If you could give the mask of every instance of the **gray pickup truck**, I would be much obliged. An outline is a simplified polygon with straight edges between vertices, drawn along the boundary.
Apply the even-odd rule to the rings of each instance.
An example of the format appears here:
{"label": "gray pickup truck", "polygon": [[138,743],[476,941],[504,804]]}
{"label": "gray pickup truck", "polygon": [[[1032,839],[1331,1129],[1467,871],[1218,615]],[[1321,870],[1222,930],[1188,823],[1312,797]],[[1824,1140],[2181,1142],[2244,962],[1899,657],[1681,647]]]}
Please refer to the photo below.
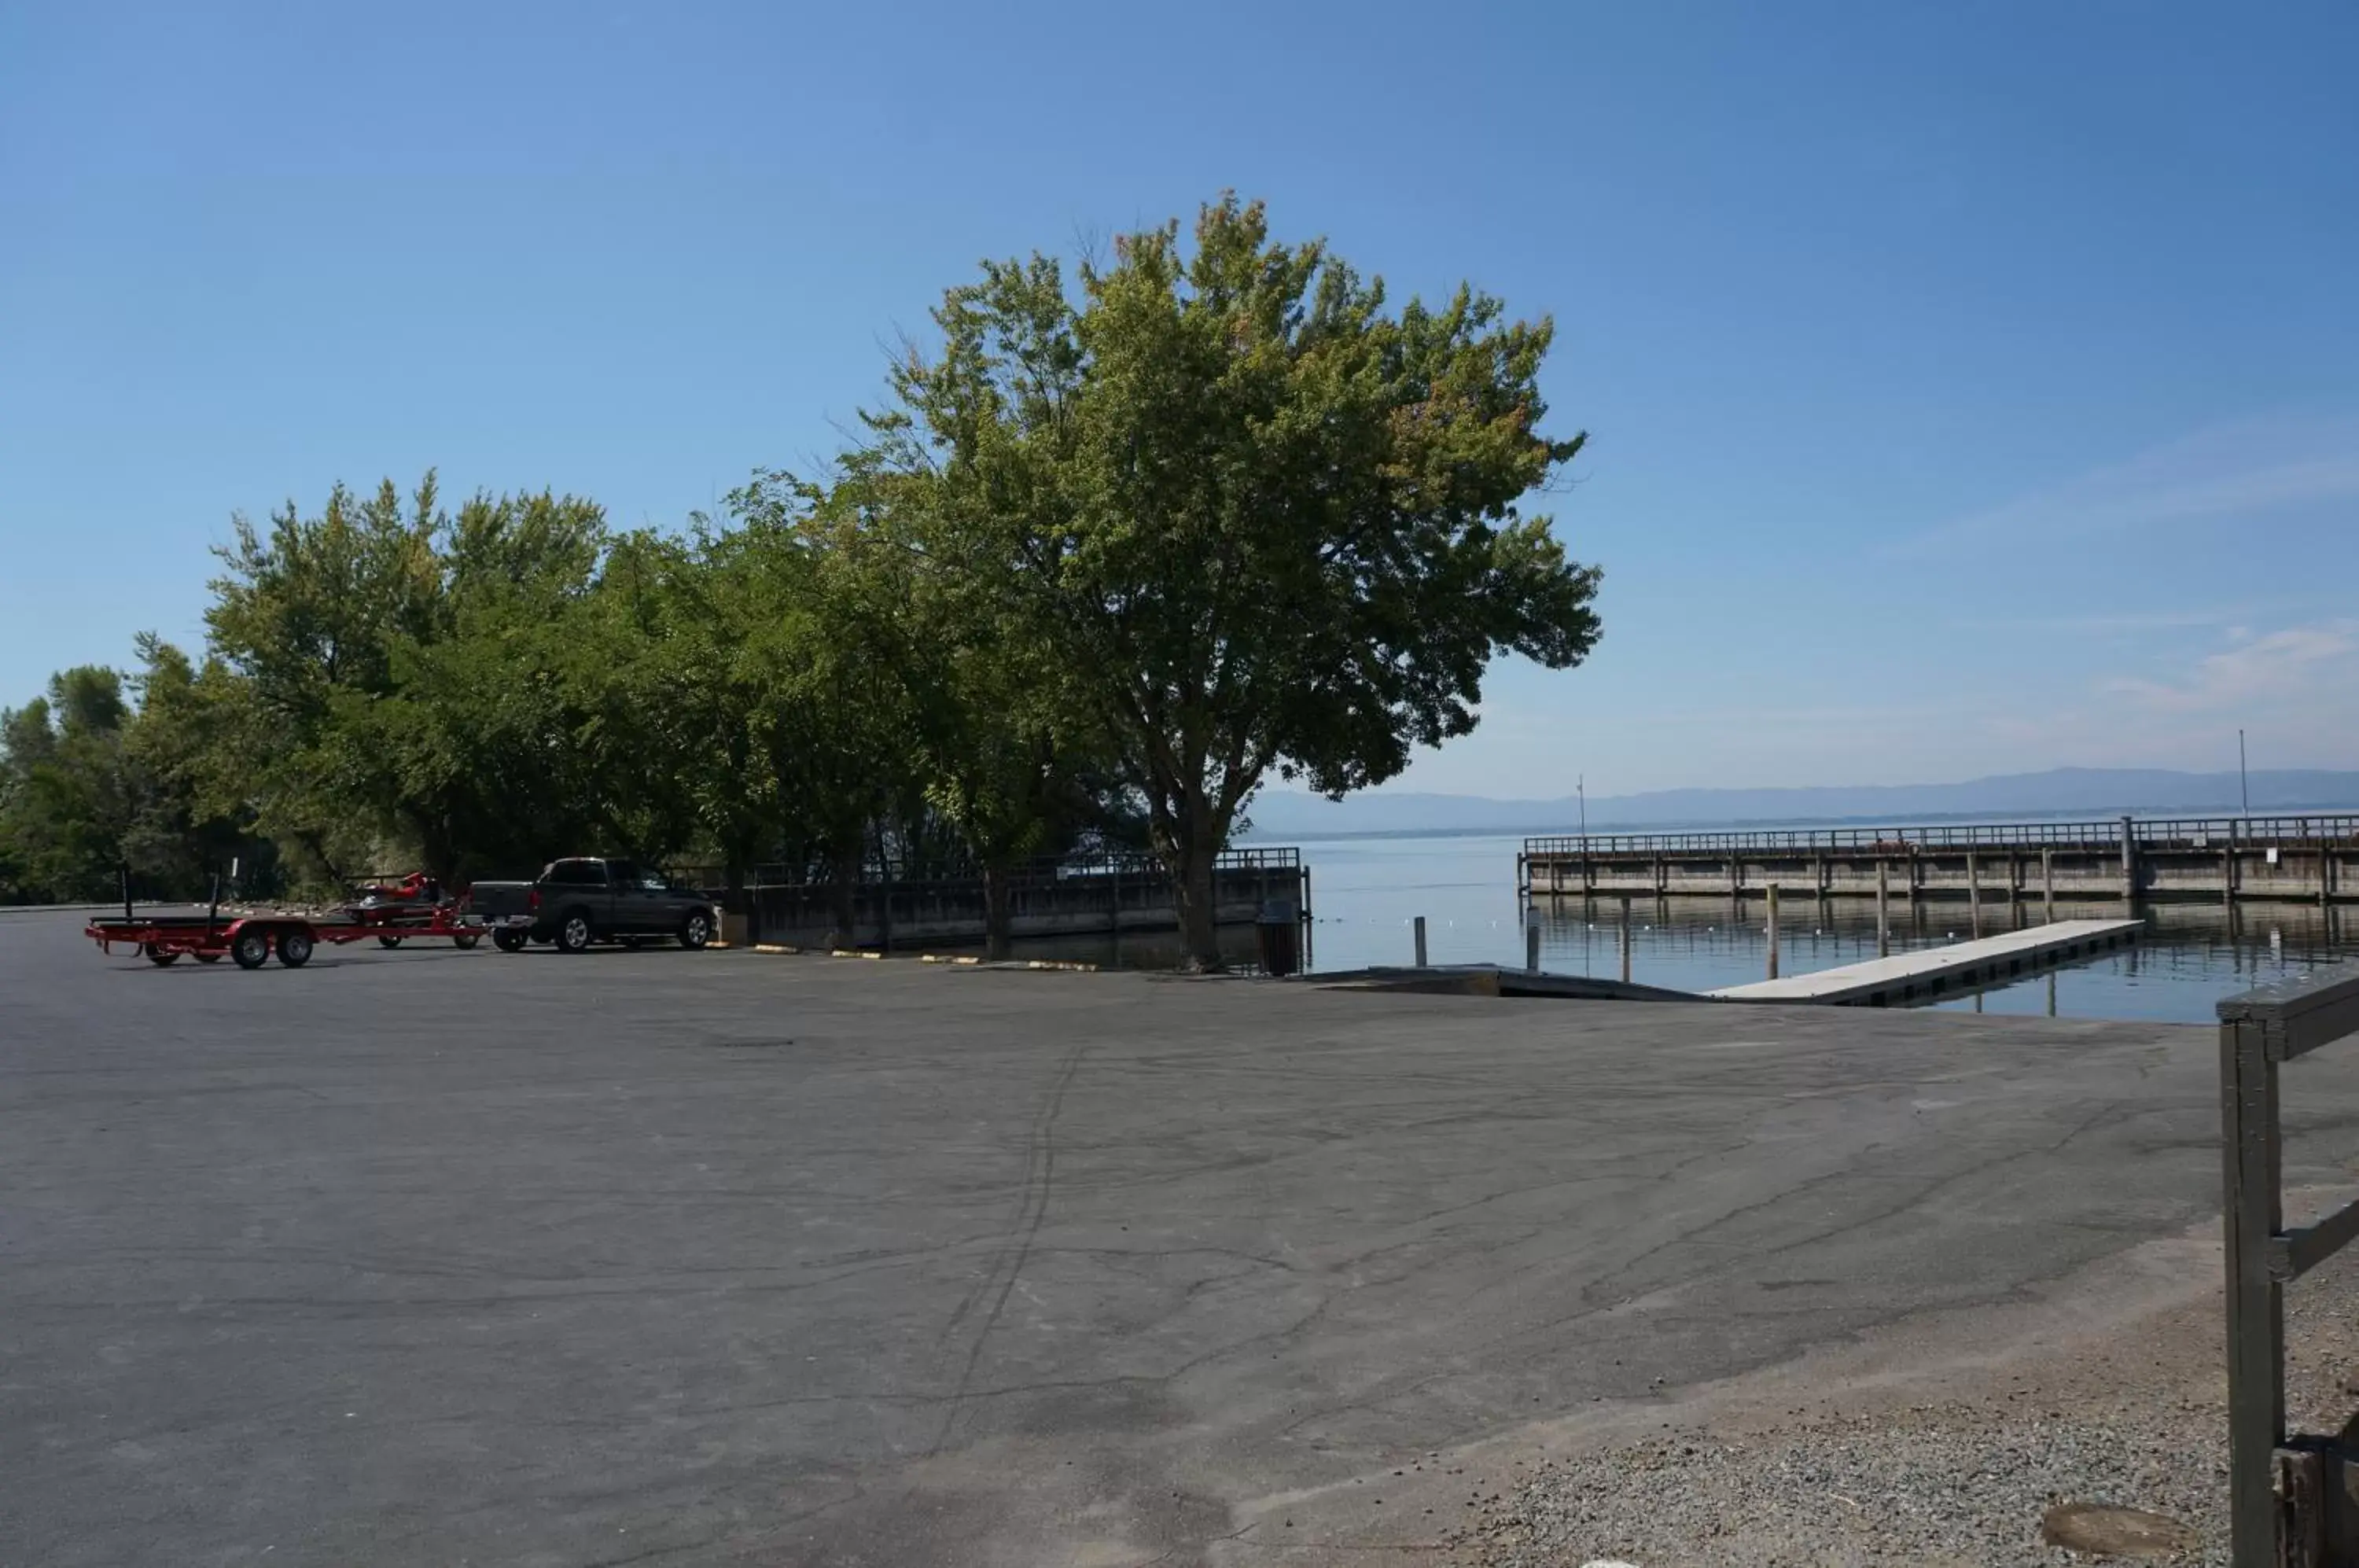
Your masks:
{"label": "gray pickup truck", "polygon": [[581,953],[596,942],[612,940],[633,948],[650,939],[675,938],[687,949],[703,949],[718,931],[718,916],[713,905],[698,891],[676,886],[656,869],[620,859],[569,858],[551,862],[536,881],[476,882],[470,892],[471,909],[491,927],[494,942],[505,952],[518,952],[530,941],[552,942],[563,953]]}

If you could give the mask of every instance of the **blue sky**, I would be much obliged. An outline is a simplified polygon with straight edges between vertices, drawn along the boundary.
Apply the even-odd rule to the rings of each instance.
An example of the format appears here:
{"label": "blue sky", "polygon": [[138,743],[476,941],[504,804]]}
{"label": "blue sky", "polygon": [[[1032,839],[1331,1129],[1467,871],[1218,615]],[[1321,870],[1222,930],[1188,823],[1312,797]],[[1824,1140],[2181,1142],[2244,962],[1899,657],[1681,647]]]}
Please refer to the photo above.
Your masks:
{"label": "blue sky", "polygon": [[1546,382],[1558,428],[1593,432],[1574,485],[1547,502],[1573,553],[1605,566],[1605,641],[1581,671],[1496,670],[1479,734],[1421,759],[1398,787],[1517,796],[1694,785],[1936,780],[2063,764],[2231,767],[2240,724],[2258,765],[2359,766],[2359,7],[2291,2],[2242,9],[2136,4],[788,6],[752,5],[10,6],[0,17],[0,703],[23,701],[60,664],[125,660],[139,628],[198,642],[209,556],[233,515],[439,465],[448,490],[553,486],[599,497],[619,523],[675,523],[763,463],[810,465],[879,386],[884,346],[976,263],[1184,214],[1225,187],[1266,198],[1282,235],[1318,235],[1405,294],[1473,280],[1560,329]]}

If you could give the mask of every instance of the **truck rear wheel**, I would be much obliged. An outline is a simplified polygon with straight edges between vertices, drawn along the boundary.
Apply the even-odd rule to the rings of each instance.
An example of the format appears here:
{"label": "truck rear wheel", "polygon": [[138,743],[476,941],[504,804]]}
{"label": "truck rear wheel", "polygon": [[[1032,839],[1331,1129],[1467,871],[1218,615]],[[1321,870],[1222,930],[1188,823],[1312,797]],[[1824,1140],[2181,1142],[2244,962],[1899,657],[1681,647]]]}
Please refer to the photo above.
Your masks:
{"label": "truck rear wheel", "polygon": [[712,930],[711,916],[703,909],[693,910],[684,919],[679,933],[679,940],[684,948],[693,951],[704,948],[712,939]]}
{"label": "truck rear wheel", "polygon": [[586,912],[575,911],[565,916],[557,931],[556,944],[562,953],[578,953],[587,951],[594,938],[594,931]]}
{"label": "truck rear wheel", "polygon": [[522,952],[528,943],[528,935],[524,930],[509,927],[501,927],[493,932],[493,941],[496,948],[504,953],[513,953]]}

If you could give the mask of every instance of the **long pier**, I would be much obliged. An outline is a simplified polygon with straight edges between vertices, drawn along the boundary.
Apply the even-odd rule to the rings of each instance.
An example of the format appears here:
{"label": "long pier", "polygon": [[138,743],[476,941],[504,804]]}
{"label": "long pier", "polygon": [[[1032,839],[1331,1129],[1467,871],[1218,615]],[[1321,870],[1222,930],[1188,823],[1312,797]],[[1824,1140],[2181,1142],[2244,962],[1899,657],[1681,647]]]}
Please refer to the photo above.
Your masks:
{"label": "long pier", "polygon": [[2277,899],[2329,904],[2359,900],[2359,813],[2348,813],[1896,827],[1527,837],[1517,858],[1517,891],[1526,899],[1612,896],[1655,898],[1705,896],[1741,899],[1777,887],[1789,898],[1962,899],[1979,903],[2114,899],[2128,907],[2143,901]]}

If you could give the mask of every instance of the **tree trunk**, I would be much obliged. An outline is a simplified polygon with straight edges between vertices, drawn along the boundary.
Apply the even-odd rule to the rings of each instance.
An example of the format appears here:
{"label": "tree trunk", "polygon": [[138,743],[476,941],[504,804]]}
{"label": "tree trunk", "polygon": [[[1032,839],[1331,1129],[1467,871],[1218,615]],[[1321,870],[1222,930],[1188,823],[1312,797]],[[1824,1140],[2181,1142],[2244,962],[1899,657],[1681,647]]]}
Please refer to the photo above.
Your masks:
{"label": "tree trunk", "polygon": [[854,835],[836,845],[832,855],[833,865],[831,881],[831,929],[826,945],[834,949],[848,949],[856,945],[856,895],[859,887],[863,858],[861,835]]}
{"label": "tree trunk", "polygon": [[1182,944],[1183,968],[1191,973],[1217,973],[1224,966],[1219,946],[1213,870],[1217,852],[1207,841],[1191,838],[1177,845],[1172,866],[1173,886]]}
{"label": "tree trunk", "polygon": [[985,957],[994,962],[1007,960],[1010,953],[1011,929],[1010,888],[1006,866],[985,864],[983,872],[985,921]]}

